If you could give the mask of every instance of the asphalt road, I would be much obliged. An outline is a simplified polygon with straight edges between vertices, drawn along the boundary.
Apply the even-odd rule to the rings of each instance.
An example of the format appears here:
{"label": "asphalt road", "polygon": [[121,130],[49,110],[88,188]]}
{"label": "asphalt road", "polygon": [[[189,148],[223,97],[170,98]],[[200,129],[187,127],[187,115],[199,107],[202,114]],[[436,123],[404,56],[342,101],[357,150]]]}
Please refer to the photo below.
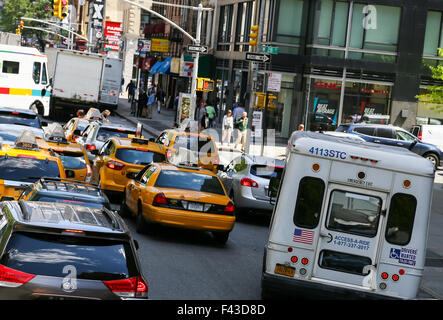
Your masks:
{"label": "asphalt road", "polygon": [[[130,218],[125,219],[140,247],[138,252],[143,272],[148,282],[151,299],[170,300],[260,300],[260,287],[263,252],[268,236],[268,228],[270,220],[270,214],[260,214],[251,212],[247,216],[239,217],[228,241],[225,246],[219,246],[215,244],[210,233],[158,226],[147,234],[138,234],[135,230],[135,220]],[[438,171],[434,191],[426,264],[422,286],[417,299],[443,299],[443,284],[442,280],[443,264],[443,235],[441,231],[443,227],[443,171]],[[119,203],[114,203],[113,210],[119,210]],[[221,160],[227,160],[229,156],[221,154]],[[117,118],[113,121],[124,123],[123,119]]]}

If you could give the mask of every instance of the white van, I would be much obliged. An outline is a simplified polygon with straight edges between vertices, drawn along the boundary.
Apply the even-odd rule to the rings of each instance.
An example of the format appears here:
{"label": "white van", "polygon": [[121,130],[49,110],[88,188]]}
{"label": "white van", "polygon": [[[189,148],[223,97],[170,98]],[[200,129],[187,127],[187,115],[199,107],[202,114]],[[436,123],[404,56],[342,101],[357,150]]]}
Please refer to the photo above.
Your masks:
{"label": "white van", "polygon": [[443,150],[443,125],[434,125],[430,124],[432,125],[419,125],[413,126],[410,132],[420,139],[422,141],[426,143],[434,144],[435,145],[441,150]]}
{"label": "white van", "polygon": [[405,149],[339,138],[311,132],[294,132],[287,145],[290,150],[285,169],[282,175],[270,227],[270,233],[264,256],[262,283],[262,294],[264,298],[283,293],[306,296],[311,295],[322,298],[358,298],[362,297],[380,299],[390,298],[411,299],[416,298],[424,268],[434,176],[434,168],[428,160]]}
{"label": "white van", "polygon": [[0,107],[7,107],[19,109],[33,110],[44,116],[49,115],[50,90],[48,90],[49,82],[47,71],[47,57],[43,55],[35,48],[6,45],[0,44]]}

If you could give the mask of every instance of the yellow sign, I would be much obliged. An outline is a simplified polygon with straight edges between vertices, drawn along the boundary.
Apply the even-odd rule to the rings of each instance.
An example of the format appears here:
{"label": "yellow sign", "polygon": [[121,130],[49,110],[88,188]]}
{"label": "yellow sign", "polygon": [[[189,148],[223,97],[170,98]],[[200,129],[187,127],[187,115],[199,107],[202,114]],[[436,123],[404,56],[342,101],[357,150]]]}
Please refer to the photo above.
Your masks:
{"label": "yellow sign", "polygon": [[164,39],[160,39],[152,38],[151,41],[151,52],[168,52],[169,50],[169,40]]}

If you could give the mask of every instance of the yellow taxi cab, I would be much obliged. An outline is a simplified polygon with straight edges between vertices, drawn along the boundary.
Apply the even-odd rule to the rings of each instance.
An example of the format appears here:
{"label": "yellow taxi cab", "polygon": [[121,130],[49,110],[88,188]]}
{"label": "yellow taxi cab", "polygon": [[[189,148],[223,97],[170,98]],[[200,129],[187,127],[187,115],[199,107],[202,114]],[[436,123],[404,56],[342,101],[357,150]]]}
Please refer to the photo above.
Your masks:
{"label": "yellow taxi cab", "polygon": [[[165,146],[167,150],[166,153],[166,158],[169,160],[177,156],[182,149],[189,150],[196,154],[195,158],[198,159],[198,164],[201,167],[217,173],[217,167],[220,163],[218,149],[211,136],[190,132],[190,131],[174,129],[166,129],[154,141]],[[197,162],[192,160],[189,162]]]}
{"label": "yellow taxi cab", "polygon": [[147,165],[156,162],[165,162],[165,148],[158,144],[143,138],[132,137],[126,138],[114,137],[107,140],[99,151],[95,151],[96,157],[93,164],[92,183],[96,183],[105,191],[109,193],[122,193],[126,185],[131,178]]}
{"label": "yellow taxi cab", "polygon": [[168,163],[154,163],[141,170],[126,186],[121,206],[121,215],[131,214],[136,216],[136,232],[143,232],[153,223],[190,229],[212,232],[216,242],[223,244],[228,240],[229,234],[235,225],[234,205],[232,201],[227,195],[224,187],[217,175],[210,171],[197,166],[183,165],[175,165]]}
{"label": "yellow taxi cab", "polygon": [[54,151],[46,149],[40,148],[37,142],[37,139],[31,131],[25,130],[16,141],[14,145],[4,144],[0,148],[0,201],[7,200],[16,200],[20,195],[24,188],[40,179],[41,177],[66,178],[63,166],[60,157]]}
{"label": "yellow taxi cab", "polygon": [[64,126],[63,128],[65,131],[65,135],[67,140],[71,142],[75,142],[77,138],[79,138],[86,127],[89,125],[90,121],[83,118],[73,118],[67,122]]}

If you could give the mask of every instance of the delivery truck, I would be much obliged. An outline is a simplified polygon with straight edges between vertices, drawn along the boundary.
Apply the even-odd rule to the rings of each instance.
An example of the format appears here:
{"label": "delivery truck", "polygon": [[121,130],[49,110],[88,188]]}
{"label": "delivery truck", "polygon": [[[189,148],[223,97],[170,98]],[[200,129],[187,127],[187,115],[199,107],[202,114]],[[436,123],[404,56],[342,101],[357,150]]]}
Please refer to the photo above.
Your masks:
{"label": "delivery truck", "polygon": [[66,121],[75,114],[78,109],[86,110],[92,107],[102,110],[106,109],[113,110],[117,109],[121,87],[122,71],[122,63],[121,59],[109,58],[107,56],[99,54],[73,50],[57,49],[52,80],[52,90],[50,110],[52,119],[62,121]]}

